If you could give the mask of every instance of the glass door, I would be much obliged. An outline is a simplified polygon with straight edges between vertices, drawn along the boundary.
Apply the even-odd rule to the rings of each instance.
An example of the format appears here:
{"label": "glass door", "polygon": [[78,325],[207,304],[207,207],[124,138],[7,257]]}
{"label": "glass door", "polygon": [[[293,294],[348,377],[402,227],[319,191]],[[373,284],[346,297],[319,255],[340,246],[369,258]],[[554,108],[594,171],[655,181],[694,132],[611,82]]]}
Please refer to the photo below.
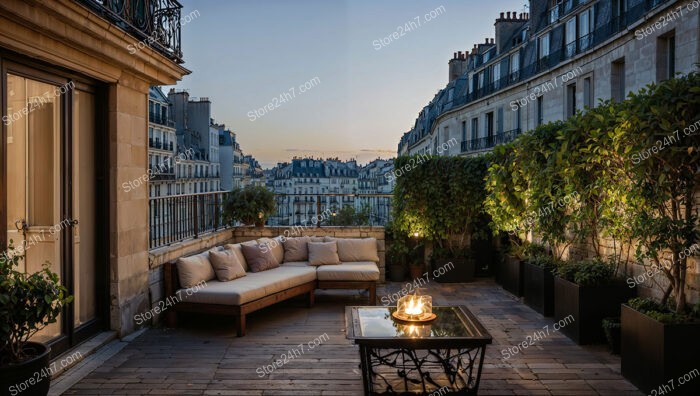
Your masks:
{"label": "glass door", "polygon": [[[7,213],[6,218],[7,238],[14,246],[14,251],[8,252],[25,256],[21,269],[30,273],[40,271],[45,262],[63,279],[63,267],[61,246],[64,235],[62,231],[66,224],[61,219],[61,196],[63,187],[61,181],[61,154],[62,96],[53,94],[56,86],[9,73],[6,77],[7,84],[6,91],[7,104],[6,115],[3,119],[6,127],[6,141]],[[34,341],[47,342],[62,334],[63,314],[57,321],[36,334]]]}
{"label": "glass door", "polygon": [[106,296],[105,282],[107,262],[101,252],[106,251],[105,232],[109,212],[100,202],[105,201],[106,167],[104,141],[95,141],[104,138],[97,135],[97,95],[91,86],[35,71],[15,64],[4,69],[5,112],[3,118],[5,157],[2,163],[6,182],[4,188],[6,240],[14,246],[14,253],[25,257],[20,270],[32,273],[40,270],[45,263],[49,263],[50,269],[58,274],[62,283],[74,297],[74,302],[67,306],[57,321],[36,334],[32,340],[51,344],[55,353],[62,351],[104,328]]}

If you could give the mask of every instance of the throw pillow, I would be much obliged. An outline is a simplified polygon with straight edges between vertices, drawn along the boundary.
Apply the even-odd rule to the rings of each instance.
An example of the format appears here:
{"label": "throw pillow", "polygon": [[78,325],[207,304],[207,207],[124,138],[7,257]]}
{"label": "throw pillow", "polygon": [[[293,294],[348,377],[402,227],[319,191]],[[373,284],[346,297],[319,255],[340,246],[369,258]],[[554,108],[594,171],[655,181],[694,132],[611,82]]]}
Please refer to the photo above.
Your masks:
{"label": "throw pillow", "polygon": [[209,259],[216,274],[217,279],[222,282],[229,281],[245,276],[246,273],[236,254],[233,250],[227,249],[222,251],[209,251]]}
{"label": "throw pillow", "polygon": [[339,257],[342,262],[360,262],[364,261],[379,262],[379,259],[377,249],[377,242],[375,238],[364,238],[360,239],[354,238],[339,238],[335,240],[337,244]]}
{"label": "throw pillow", "polygon": [[279,263],[274,256],[271,250],[267,249],[267,245],[260,245],[242,244],[241,246],[242,250],[251,272],[255,273],[279,267]]}
{"label": "throw pillow", "polygon": [[290,238],[286,239],[283,245],[284,249],[284,262],[301,262],[308,261],[308,248],[307,243],[311,241],[309,237],[301,237],[297,238]]}
{"label": "throw pillow", "polygon": [[212,266],[208,258],[208,253],[204,253],[188,257],[179,258],[176,263],[181,288],[190,288],[201,283],[214,279],[216,275]]}
{"label": "throw pillow", "polygon": [[340,260],[338,255],[336,242],[308,242],[309,264],[314,266],[325,265],[333,265],[340,264]]}

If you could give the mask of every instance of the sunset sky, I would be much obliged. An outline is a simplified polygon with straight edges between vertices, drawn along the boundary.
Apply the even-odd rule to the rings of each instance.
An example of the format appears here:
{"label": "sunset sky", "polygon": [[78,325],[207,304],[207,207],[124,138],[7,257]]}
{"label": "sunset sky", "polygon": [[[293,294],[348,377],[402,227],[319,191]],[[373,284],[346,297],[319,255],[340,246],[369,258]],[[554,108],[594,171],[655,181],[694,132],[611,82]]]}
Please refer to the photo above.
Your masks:
{"label": "sunset sky", "polygon": [[[362,164],[378,157],[389,158],[395,156],[399,139],[412,125],[418,113],[447,82],[447,63],[454,51],[464,51],[494,35],[494,22],[500,11],[524,12],[524,0],[447,0],[441,1],[389,0],[180,0],[184,7],[182,16],[191,15],[182,25],[182,42],[186,68],[193,72],[175,87],[187,89],[192,97],[210,97],[213,117],[234,130],[245,153],[255,156],[267,168],[296,156],[355,158]],[[310,88],[302,93],[298,87],[305,84]],[[399,35],[398,39],[385,39],[395,33]]]}

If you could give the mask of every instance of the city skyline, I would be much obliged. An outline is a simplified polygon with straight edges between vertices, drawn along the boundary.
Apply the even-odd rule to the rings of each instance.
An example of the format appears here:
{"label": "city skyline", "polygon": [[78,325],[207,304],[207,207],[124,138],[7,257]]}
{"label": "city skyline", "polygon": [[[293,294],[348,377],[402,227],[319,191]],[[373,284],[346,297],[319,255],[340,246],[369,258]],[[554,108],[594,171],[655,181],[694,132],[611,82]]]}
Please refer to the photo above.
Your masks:
{"label": "city skyline", "polygon": [[[187,89],[193,97],[209,97],[212,102],[212,116],[234,131],[242,145],[267,169],[296,157],[355,159],[363,164],[377,158],[390,158],[396,155],[398,138],[413,126],[415,116],[448,80],[447,63],[455,51],[464,51],[488,37],[493,37],[493,21],[501,11],[524,11],[522,1],[499,1],[497,6],[454,1],[445,1],[431,4],[417,1],[387,2],[348,1],[256,2],[245,0],[224,3],[183,0],[183,51],[185,55],[185,67],[192,71],[175,88]],[[238,39],[221,41],[211,39],[222,34],[222,29]]]}

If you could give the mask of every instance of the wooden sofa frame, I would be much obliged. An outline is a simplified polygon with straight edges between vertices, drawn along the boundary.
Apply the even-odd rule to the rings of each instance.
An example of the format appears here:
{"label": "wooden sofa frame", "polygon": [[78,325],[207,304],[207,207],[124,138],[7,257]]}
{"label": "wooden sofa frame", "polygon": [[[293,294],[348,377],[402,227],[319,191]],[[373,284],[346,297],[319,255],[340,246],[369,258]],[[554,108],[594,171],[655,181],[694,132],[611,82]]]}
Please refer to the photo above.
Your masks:
{"label": "wooden sofa frame", "polygon": [[[165,311],[165,322],[168,327],[177,327],[177,312],[193,312],[235,316],[237,336],[241,337],[245,335],[246,325],[246,315],[260,309],[303,294],[308,294],[308,306],[313,307],[315,297],[314,293],[316,289],[359,289],[368,290],[370,305],[376,305],[376,282],[370,281],[361,282],[357,281],[319,281],[315,280],[281,291],[241,305],[231,305],[198,303],[178,302]],[[164,286],[166,299],[175,296],[176,291],[181,289],[177,269],[176,262],[167,262],[164,266]]]}

